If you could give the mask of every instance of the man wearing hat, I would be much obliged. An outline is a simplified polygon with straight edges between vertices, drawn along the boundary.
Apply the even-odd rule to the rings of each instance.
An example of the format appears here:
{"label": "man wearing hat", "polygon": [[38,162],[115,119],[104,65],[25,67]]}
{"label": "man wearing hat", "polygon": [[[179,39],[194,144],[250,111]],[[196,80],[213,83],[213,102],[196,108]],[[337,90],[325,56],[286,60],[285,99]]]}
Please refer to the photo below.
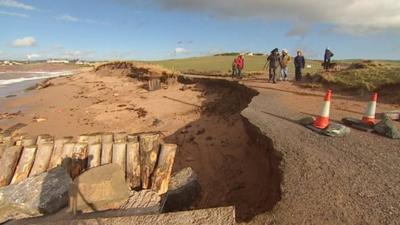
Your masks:
{"label": "man wearing hat", "polygon": [[276,81],[276,68],[278,67],[279,63],[279,52],[278,48],[276,48],[272,50],[270,55],[269,55],[267,59],[267,64],[269,61],[269,82],[273,82],[275,85]]}
{"label": "man wearing hat", "polygon": [[282,54],[279,61],[281,69],[281,76],[280,80],[284,80],[284,81],[288,80],[288,67],[290,60],[291,62],[291,58],[288,54],[288,51],[285,49],[283,49],[282,52]]}

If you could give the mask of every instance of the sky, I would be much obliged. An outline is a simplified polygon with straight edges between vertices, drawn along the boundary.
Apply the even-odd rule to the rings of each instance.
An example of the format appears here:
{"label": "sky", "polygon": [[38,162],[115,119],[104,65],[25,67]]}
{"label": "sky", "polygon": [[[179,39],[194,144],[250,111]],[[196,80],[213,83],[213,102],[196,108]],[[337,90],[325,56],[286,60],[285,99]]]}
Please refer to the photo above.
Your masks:
{"label": "sky", "polygon": [[267,53],[274,48],[286,49],[293,55],[298,48],[304,51],[306,57],[315,59],[322,58],[325,48],[329,47],[334,53],[336,59],[400,59],[400,0],[336,0],[332,1],[310,0],[144,0],[80,0],[0,0],[0,59],[33,60],[56,58],[95,60],[154,60],[200,56],[226,52],[254,52]]}

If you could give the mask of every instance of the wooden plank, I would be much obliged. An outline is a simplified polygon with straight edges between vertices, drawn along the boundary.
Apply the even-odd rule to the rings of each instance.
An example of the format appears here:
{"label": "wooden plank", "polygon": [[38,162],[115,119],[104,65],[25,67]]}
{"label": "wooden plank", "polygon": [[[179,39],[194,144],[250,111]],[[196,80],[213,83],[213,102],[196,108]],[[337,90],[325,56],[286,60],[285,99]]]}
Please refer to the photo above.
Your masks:
{"label": "wooden plank", "polygon": [[127,157],[126,161],[127,163],[126,174],[127,182],[132,189],[139,187],[140,187],[141,183],[140,172],[140,161],[139,146],[139,142],[135,141],[137,142],[128,142],[127,145]]}
{"label": "wooden plank", "polygon": [[24,147],[22,152],[21,157],[17,166],[11,182],[11,184],[19,183],[20,182],[28,177],[34,162],[37,149],[37,145],[32,145],[34,146],[30,146]]}
{"label": "wooden plank", "polygon": [[169,183],[171,177],[172,169],[173,166],[176,153],[177,145],[175,144],[162,144],[161,146],[160,153],[158,159],[157,165],[154,172],[152,176],[152,182],[151,189],[161,195],[167,192]]}
{"label": "wooden plank", "polygon": [[140,151],[141,173],[141,178],[142,188],[147,190],[150,186],[150,176],[152,173],[156,164],[159,150],[159,134],[151,133],[147,134],[144,134],[140,135]]}
{"label": "wooden plank", "polygon": [[11,181],[12,179],[20,157],[22,150],[22,146],[10,146],[5,149],[2,157],[0,160],[0,187],[8,185]]}
{"label": "wooden plank", "polygon": [[53,143],[43,143],[39,145],[38,146],[34,162],[31,170],[29,176],[30,177],[38,175],[46,171],[48,167],[52,153],[54,147]]}

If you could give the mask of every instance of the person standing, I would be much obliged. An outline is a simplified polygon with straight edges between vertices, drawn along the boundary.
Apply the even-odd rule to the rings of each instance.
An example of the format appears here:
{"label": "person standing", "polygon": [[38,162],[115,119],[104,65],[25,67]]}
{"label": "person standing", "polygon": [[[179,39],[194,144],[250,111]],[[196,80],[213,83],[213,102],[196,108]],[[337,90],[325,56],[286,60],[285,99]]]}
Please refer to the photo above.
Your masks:
{"label": "person standing", "polygon": [[232,75],[234,76],[238,76],[236,77],[241,78],[241,71],[243,70],[244,66],[244,58],[242,54],[239,54],[234,60],[232,67]]}
{"label": "person standing", "polygon": [[288,65],[291,60],[291,58],[288,54],[288,51],[285,49],[283,49],[282,52],[282,54],[279,61],[281,69],[281,76],[280,80],[284,80],[284,81],[288,80]]}
{"label": "person standing", "polygon": [[238,75],[237,73],[238,78],[242,78],[241,72],[244,68],[244,58],[243,54],[239,54],[238,58],[237,59],[237,71]]}
{"label": "person standing", "polygon": [[329,70],[331,62],[331,58],[335,55],[330,51],[329,47],[327,48],[326,48],[324,56],[324,68],[327,72]]}
{"label": "person standing", "polygon": [[275,48],[275,49],[270,52],[272,53],[268,56],[267,60],[269,63],[269,82],[273,82],[275,85],[276,81],[276,70],[279,64],[279,52],[278,48]]}
{"label": "person standing", "polygon": [[302,69],[304,69],[305,65],[305,59],[301,51],[299,50],[297,51],[297,55],[294,59],[295,71],[295,80],[297,81],[301,81],[302,77]]}

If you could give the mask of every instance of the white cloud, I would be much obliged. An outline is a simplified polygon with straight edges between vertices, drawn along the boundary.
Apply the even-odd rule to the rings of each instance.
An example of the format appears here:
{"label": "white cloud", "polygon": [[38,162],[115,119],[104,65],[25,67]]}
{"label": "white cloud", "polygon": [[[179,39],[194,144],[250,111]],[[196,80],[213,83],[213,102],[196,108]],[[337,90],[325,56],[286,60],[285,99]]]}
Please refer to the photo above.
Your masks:
{"label": "white cloud", "polygon": [[85,19],[69,15],[70,14],[66,14],[56,17],[57,21],[58,20],[69,22],[81,22],[91,24],[107,25],[111,24],[107,22],[102,22],[96,21],[92,19]]}
{"label": "white cloud", "polygon": [[60,16],[55,19],[60,20],[61,20],[69,22],[79,22],[80,20],[79,18],[66,14],[61,16]]}
{"label": "white cloud", "polygon": [[32,54],[27,54],[26,56],[29,60],[40,57],[40,55],[35,53],[30,53]]}
{"label": "white cloud", "polygon": [[[309,24],[311,25],[326,24],[334,26],[338,30],[353,33],[364,33],[382,31],[395,31],[400,29],[400,0],[338,0],[332,1],[310,0],[297,1],[289,0],[282,0],[278,1],[272,0],[217,0],[204,0],[200,1],[196,0],[148,0],[159,5],[166,10],[180,10],[204,12],[219,17],[242,18],[260,18],[269,21],[285,21],[293,23]],[[304,29],[295,29],[288,35],[296,34]],[[131,2],[138,2],[138,0],[132,0]]]}
{"label": "white cloud", "polygon": [[34,37],[25,37],[17,39],[12,42],[12,47],[30,47],[36,45],[36,41]]}
{"label": "white cloud", "polygon": [[36,8],[34,6],[26,4],[23,3],[15,0],[0,0],[0,6],[5,7],[15,8],[27,10],[35,10]]}
{"label": "white cloud", "polygon": [[29,15],[25,14],[12,12],[0,11],[0,15],[11,16],[25,18],[29,18]]}
{"label": "white cloud", "polygon": [[185,53],[188,51],[186,49],[181,47],[177,47],[176,49],[175,47],[174,53],[177,54]]}

